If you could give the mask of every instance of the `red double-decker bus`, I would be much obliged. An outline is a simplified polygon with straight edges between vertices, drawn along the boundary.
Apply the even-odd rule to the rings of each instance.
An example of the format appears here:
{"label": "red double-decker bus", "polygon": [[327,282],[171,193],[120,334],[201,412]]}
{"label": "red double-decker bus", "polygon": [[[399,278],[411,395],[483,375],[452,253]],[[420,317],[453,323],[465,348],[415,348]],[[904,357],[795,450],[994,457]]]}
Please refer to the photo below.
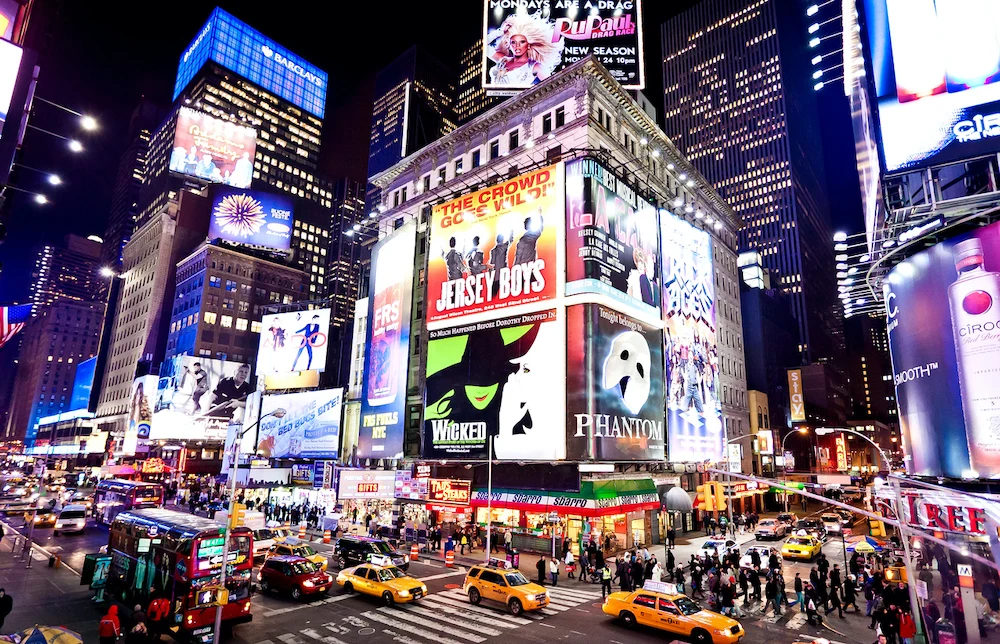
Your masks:
{"label": "red double-decker bus", "polygon": [[[106,588],[113,598],[130,607],[140,603],[145,609],[153,599],[164,598],[171,602],[166,624],[178,639],[200,641],[200,636],[214,624],[217,603],[222,596],[220,582],[226,528],[213,520],[159,508],[119,512],[111,525],[108,551],[113,557]],[[237,624],[251,621],[250,598],[252,567],[252,531],[239,526],[231,531],[225,585],[229,597],[223,607],[223,623],[226,630]]]}

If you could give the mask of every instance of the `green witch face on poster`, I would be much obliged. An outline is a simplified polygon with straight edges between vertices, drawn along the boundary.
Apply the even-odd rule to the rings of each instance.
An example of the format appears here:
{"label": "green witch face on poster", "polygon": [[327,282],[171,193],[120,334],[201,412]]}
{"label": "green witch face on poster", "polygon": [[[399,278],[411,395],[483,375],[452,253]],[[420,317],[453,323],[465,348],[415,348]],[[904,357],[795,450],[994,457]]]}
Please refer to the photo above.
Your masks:
{"label": "green witch face on poster", "polygon": [[562,335],[553,310],[533,314],[434,331],[428,344],[423,456],[433,458],[487,458],[488,436],[494,436],[494,456],[498,458],[550,460],[563,457],[565,452],[565,432],[561,414],[561,386],[564,382],[562,361],[557,355]]}

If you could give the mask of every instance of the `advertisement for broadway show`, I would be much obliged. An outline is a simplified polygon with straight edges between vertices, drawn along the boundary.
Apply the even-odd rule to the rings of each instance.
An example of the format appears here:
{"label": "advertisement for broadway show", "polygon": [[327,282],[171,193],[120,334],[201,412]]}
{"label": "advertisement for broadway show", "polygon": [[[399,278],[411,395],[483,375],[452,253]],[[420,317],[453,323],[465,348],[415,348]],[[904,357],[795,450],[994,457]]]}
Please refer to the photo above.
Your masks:
{"label": "advertisement for broadway show", "polygon": [[221,183],[240,188],[250,188],[253,176],[253,165],[257,133],[253,128],[232,123],[186,107],[181,107],[178,112],[173,148],[169,160],[169,170],[215,183]]}
{"label": "advertisement for broadway show", "polygon": [[362,403],[357,455],[361,458],[398,458],[402,456],[404,435],[406,424],[406,406],[411,310],[416,238],[416,224],[412,220],[376,244],[372,252],[364,377],[362,384]]}
{"label": "advertisement for broadway show", "polygon": [[936,245],[896,265],[884,282],[889,341],[901,428],[909,460],[905,463],[910,474],[931,476],[1000,478],[1000,388],[996,383],[1000,354],[1000,224],[995,223]]}
{"label": "advertisement for broadway show", "polygon": [[427,281],[427,327],[443,326],[442,322],[467,315],[500,310],[512,306],[556,298],[564,217],[562,164],[541,168],[435,206],[432,215]]}
{"label": "advertisement for broadway show", "polygon": [[325,371],[330,321],[330,309],[315,309],[263,315],[261,325],[261,331],[256,366],[257,376],[262,377],[268,375],[306,370]]}
{"label": "advertisement for broadway show", "polygon": [[662,460],[664,456],[664,437],[663,414],[664,407],[662,330],[614,310],[597,304],[581,304],[567,307],[567,337],[577,339],[567,344],[566,414],[567,422],[567,454],[570,459],[588,459],[630,461]]}
{"label": "advertisement for broadway show", "polygon": [[718,357],[716,339],[715,289],[712,262],[712,242],[708,233],[669,213],[663,213],[660,220],[663,276],[662,306],[664,325],[663,331],[667,390],[667,415],[669,458],[671,462],[718,461],[725,458],[723,427],[718,379]]}
{"label": "advertisement for broadway show", "polygon": [[[337,388],[289,394],[264,396],[261,405],[261,420],[259,424],[256,453],[267,458],[337,458],[339,452],[341,408],[343,389]],[[265,416],[279,408],[286,411],[285,417]]]}
{"label": "advertisement for broadway show", "polygon": [[872,67],[885,165],[888,172],[899,172],[993,153],[1000,149],[1000,65],[1000,7],[996,2],[982,1],[964,2],[956,0],[922,1],[864,0],[868,40],[865,44]]}
{"label": "advertisement for broadway show", "polygon": [[167,439],[174,440],[200,439],[205,440],[225,440],[229,421],[242,421],[245,399],[254,389],[249,382],[250,368],[249,364],[184,355],[165,361],[161,366],[153,410],[152,427],[149,438],[153,440]]}
{"label": "advertisement for broadway show", "polygon": [[556,309],[430,331],[427,352],[426,392],[422,454],[426,458],[486,459],[488,450],[488,437],[493,436],[494,458],[517,460],[557,460],[565,457],[566,440],[563,407],[566,385],[563,353],[565,324]]}
{"label": "advertisement for broadway show", "polygon": [[657,209],[595,160],[581,159],[566,164],[566,294],[596,293],[608,296],[626,306],[659,318],[660,285],[658,265],[659,257]]}
{"label": "advertisement for broadway show", "polygon": [[486,0],[484,14],[483,87],[499,94],[526,88],[540,82],[555,72],[591,55],[598,59],[625,89],[644,89],[644,79],[642,62],[643,50],[640,0],[619,0],[612,2],[570,2],[563,0]]}
{"label": "advertisement for broadway show", "polygon": [[284,251],[289,250],[293,220],[293,202],[291,198],[283,194],[224,187],[217,187],[212,192],[212,210],[208,238]]}

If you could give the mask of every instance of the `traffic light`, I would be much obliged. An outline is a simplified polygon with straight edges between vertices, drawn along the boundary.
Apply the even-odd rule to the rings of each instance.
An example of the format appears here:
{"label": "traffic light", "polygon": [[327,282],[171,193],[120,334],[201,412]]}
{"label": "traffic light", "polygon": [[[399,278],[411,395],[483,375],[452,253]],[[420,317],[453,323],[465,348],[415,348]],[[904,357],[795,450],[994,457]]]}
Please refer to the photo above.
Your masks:
{"label": "traffic light", "polygon": [[727,505],[725,496],[725,492],[722,482],[715,481],[711,483],[714,500],[715,508],[720,511],[724,511],[727,509]]}
{"label": "traffic light", "polygon": [[239,503],[234,503],[232,516],[228,517],[229,528],[232,529],[245,525],[246,505]]}
{"label": "traffic light", "polygon": [[714,496],[711,483],[696,486],[696,496],[694,506],[696,509],[707,512],[712,512],[717,510],[715,503],[717,498]]}

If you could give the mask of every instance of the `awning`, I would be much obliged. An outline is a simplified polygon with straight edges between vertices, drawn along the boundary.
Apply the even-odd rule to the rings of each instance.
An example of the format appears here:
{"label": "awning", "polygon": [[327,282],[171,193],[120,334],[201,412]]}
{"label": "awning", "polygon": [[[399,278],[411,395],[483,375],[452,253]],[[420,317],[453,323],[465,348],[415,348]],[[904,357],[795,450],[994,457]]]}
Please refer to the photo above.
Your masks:
{"label": "awning", "polygon": [[[560,514],[590,516],[602,516],[660,508],[660,502],[653,480],[641,479],[603,481],[583,481],[579,493],[501,489],[493,488],[490,507],[542,513],[556,512]],[[479,488],[473,491],[471,505],[475,507],[487,507],[489,496],[485,488]]]}

